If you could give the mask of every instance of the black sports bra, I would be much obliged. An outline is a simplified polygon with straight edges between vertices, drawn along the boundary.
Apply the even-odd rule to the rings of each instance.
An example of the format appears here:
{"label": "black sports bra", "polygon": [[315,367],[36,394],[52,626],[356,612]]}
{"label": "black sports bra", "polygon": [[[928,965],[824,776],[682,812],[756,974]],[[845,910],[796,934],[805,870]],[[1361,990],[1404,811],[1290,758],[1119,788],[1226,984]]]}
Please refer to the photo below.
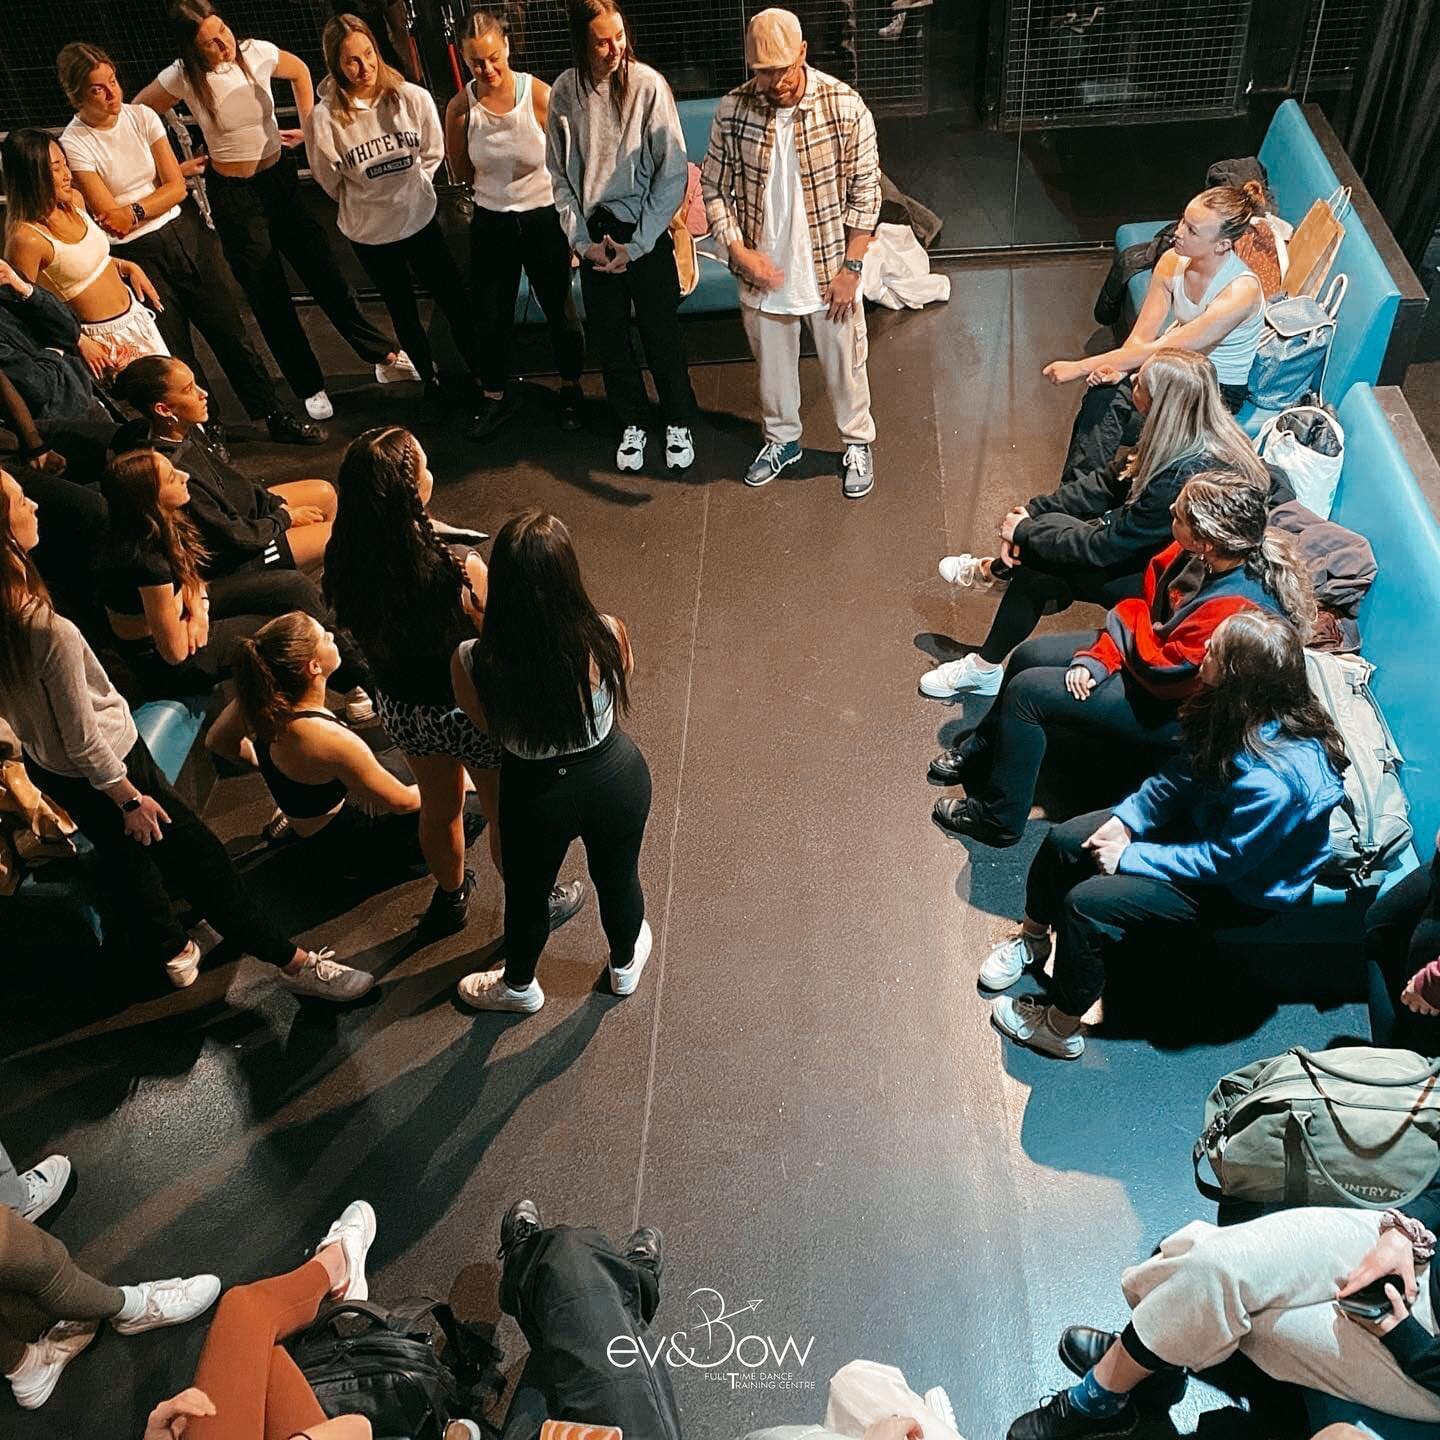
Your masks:
{"label": "black sports bra", "polygon": [[[268,744],[257,737],[254,742],[258,766],[278,808],[290,818],[302,820],[322,817],[335,810],[347,797],[347,788],[343,781],[336,779],[320,783],[300,782],[284,774],[273,762]],[[326,710],[303,710],[292,713],[290,719],[321,718],[340,725],[341,721]]]}

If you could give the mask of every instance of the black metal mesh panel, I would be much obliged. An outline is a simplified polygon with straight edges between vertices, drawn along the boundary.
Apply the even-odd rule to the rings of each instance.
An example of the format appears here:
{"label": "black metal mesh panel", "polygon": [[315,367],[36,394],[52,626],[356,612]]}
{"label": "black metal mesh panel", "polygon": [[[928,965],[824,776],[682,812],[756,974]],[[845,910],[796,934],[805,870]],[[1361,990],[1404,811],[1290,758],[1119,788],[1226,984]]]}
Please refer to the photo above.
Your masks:
{"label": "black metal mesh panel", "polygon": [[1307,82],[1331,81],[1347,77],[1362,58],[1368,36],[1373,5],[1370,0],[1312,0],[1303,40],[1298,53],[1295,80],[1296,85],[1303,88]]}
{"label": "black metal mesh panel", "polygon": [[1009,0],[999,121],[1000,127],[1086,125],[1145,119],[1175,119],[1239,114],[1251,8],[1250,0],[1105,0]]}

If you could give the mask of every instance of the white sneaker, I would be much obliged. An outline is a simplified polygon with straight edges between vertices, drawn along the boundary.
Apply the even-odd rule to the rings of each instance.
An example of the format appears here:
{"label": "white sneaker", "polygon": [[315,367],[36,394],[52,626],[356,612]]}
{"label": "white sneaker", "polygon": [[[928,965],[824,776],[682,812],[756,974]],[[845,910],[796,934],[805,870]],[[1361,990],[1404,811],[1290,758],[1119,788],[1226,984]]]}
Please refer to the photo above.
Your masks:
{"label": "white sneaker", "polygon": [[988,952],[979,970],[979,983],[986,988],[997,992],[1007,989],[1021,978],[1027,968],[1044,965],[1051,953],[1052,943],[1049,935],[1032,936],[1022,931],[997,944]]}
{"label": "white sneaker", "polygon": [[[936,1386],[925,1392],[924,1399],[926,1407],[943,1423],[958,1434],[958,1427],[954,1410],[947,1392],[942,1386]],[[923,0],[928,4],[931,0]]]}
{"label": "white sneaker", "polygon": [[617,968],[613,963],[608,968],[612,993],[618,996],[628,996],[635,991],[653,946],[653,935],[649,922],[644,920],[636,940],[632,961],[627,966]]}
{"label": "white sneaker", "polygon": [[980,667],[973,654],[967,654],[959,659],[945,663],[925,673],[919,683],[920,692],[930,698],[950,699],[966,693],[992,697],[998,693],[1005,670],[1000,665],[987,669]]}
{"label": "white sneaker", "polygon": [[220,1295],[222,1286],[218,1277],[208,1274],[193,1277],[144,1282],[136,1286],[121,1287],[126,1291],[127,1309],[131,1292],[138,1292],[139,1313],[130,1319],[113,1318],[111,1323],[114,1330],[121,1335],[131,1335],[162,1327],[186,1323],[202,1314],[212,1306]]}
{"label": "white sneaker", "polygon": [[344,713],[347,724],[353,725],[365,725],[375,721],[376,709],[372,698],[362,687],[356,686],[344,696]]}
{"label": "white sneaker", "polygon": [[687,470],[694,463],[694,448],[691,430],[687,427],[667,426],[666,451],[666,461],[667,469]]}
{"label": "white sneaker", "polygon": [[520,990],[513,989],[504,982],[504,969],[470,973],[458,981],[457,992],[463,1003],[476,1010],[533,1014],[543,1007],[545,997],[537,979],[533,979],[528,986]]}
{"label": "white sneaker", "polygon": [[334,412],[332,403],[326,391],[322,389],[304,400],[303,404],[307,414],[313,421],[325,421],[333,418]]}
{"label": "white sneaker", "polygon": [[44,1159],[31,1169],[21,1173],[18,1177],[28,1196],[18,1211],[23,1219],[34,1222],[51,1209],[60,1198],[72,1174],[72,1164],[66,1156],[55,1154]]}
{"label": "white sneaker", "polygon": [[393,362],[376,364],[374,371],[377,382],[383,385],[410,381],[418,382],[423,378],[404,350],[398,350]]}
{"label": "white sneaker", "polygon": [[1014,998],[1003,996],[992,1002],[991,1023],[1004,1035],[1022,1045],[1052,1057],[1069,1060],[1078,1059],[1084,1051],[1085,1041],[1080,1028],[1068,1035],[1061,1034],[1055,1027],[1052,1016],[1053,1007],[1032,996]]}
{"label": "white sneaker", "polygon": [[377,1226],[375,1213],[368,1201],[358,1200],[349,1204],[329,1229],[316,1248],[317,1252],[331,1244],[340,1244],[347,1263],[347,1277],[344,1283],[330,1294],[337,1301],[350,1299],[363,1301],[368,1299],[368,1282],[365,1271],[366,1256],[375,1238]]}
{"label": "white sneaker", "polygon": [[187,988],[196,981],[202,953],[194,940],[188,942],[180,954],[165,963],[166,974],[175,988]]}
{"label": "white sneaker", "polygon": [[318,951],[309,951],[297,972],[292,973],[282,968],[276,972],[279,983],[293,994],[340,1003],[345,1003],[361,998],[375,986],[374,974],[335,961],[333,949],[323,948]]}
{"label": "white sneaker", "polygon": [[53,1392],[65,1367],[94,1341],[99,1326],[92,1322],[62,1321],[53,1326],[37,1340],[29,1344],[19,1366],[8,1375],[17,1405],[31,1411],[40,1408]]}
{"label": "white sneaker", "polygon": [[617,450],[616,463],[618,469],[622,471],[640,471],[644,462],[644,452],[648,437],[644,429],[633,425],[625,428],[620,445]]}
{"label": "white sneaker", "polygon": [[943,557],[938,566],[939,574],[949,583],[960,587],[986,591],[993,589],[998,582],[985,574],[983,567],[987,557],[980,557],[965,553]]}

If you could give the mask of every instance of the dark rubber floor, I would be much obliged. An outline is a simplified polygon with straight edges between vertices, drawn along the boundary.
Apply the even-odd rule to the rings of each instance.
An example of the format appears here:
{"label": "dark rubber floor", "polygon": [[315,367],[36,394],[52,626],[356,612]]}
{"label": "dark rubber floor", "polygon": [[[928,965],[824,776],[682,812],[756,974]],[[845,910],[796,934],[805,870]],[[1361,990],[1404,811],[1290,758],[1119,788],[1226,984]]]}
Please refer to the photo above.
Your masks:
{"label": "dark rubber floor", "polygon": [[[495,1229],[508,1201],[532,1195],[548,1217],[625,1233],[641,1219],[664,1228],[667,1266],[658,1327],[695,1359],[674,1374],[689,1436],[721,1440],[762,1424],[821,1420],[828,1376],[857,1355],[901,1365],[917,1390],[945,1384],[968,1440],[990,1440],[1061,1379],[1054,1341],[1066,1321],[1121,1322],[1117,1273],[1178,1224],[1208,1212],[1192,1189],[1188,1156],[1212,1081],[1239,1063],[1365,1027],[1359,1006],[1278,1000],[1249,975],[1175,973],[1158,953],[1137,1007],[1149,1023],[1095,1038],[1080,1063],[1061,1064],[1003,1046],[974,987],[978,959],[1019,913],[1023,872],[1043,824],[1015,851],[965,850],[932,827],[924,761],[963,716],[915,693],[932,656],[981,639],[992,602],[956,596],[934,573],[940,554],[984,545],[1006,503],[1051,487],[1078,394],[1044,382],[1040,365],[1083,345],[1103,262],[957,270],[949,306],[873,318],[871,368],[879,430],[876,492],[858,504],[840,497],[837,442],[812,362],[806,362],[807,461],[761,492],[737,480],[757,441],[753,367],[715,364],[695,371],[705,421],[692,474],[617,476],[599,402],[586,434],[561,436],[537,387],[530,410],[485,448],[466,447],[458,423],[423,433],[438,480],[434,512],[492,530],[521,502],[550,506],[571,524],[596,601],[629,622],[639,662],[630,727],[655,772],[655,801],[642,868],[656,947],[638,995],[621,1003],[603,992],[604,951],[593,904],[553,939],[539,969],[549,1003],[529,1020],[462,1014],[452,988],[500,932],[499,885],[478,845],[479,891],[465,935],[421,948],[413,932],[427,880],[361,899],[311,893],[284,853],[261,860],[255,879],[305,932],[382,977],[374,1001],[348,1012],[297,1006],[256,962],[216,956],[191,991],[54,957],[46,974],[7,975],[0,1011],[0,1134],[22,1164],[58,1148],[75,1158],[79,1182],[52,1227],[92,1271],[120,1280],[214,1268],[230,1284],[296,1264],[350,1198],[367,1196],[380,1214],[371,1293],[448,1295],[470,1319],[495,1320]],[[0,1435],[137,1437],[148,1405],[188,1383],[204,1324],[126,1340],[106,1333],[38,1414],[23,1415],[0,1397]],[[239,446],[243,462],[276,478],[333,471],[342,437],[414,411],[414,398],[358,385],[337,394],[336,444],[321,453]],[[255,781],[226,779],[211,792],[209,814],[238,852],[252,846],[268,810]],[[796,1344],[782,1365],[755,1339],[731,1356],[704,1289],[722,1296],[736,1334]],[[524,1344],[508,1321],[496,1332],[513,1379]],[[1195,1388],[1175,1420],[1190,1430],[1201,1402]]]}

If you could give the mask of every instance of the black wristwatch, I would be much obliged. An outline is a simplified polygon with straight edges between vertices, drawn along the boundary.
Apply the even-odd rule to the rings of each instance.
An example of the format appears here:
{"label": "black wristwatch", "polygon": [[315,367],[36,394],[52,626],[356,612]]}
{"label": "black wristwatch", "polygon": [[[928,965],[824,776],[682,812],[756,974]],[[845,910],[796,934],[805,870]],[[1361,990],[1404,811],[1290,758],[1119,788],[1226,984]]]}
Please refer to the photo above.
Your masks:
{"label": "black wristwatch", "polygon": [[140,808],[143,798],[142,794],[137,794],[122,803],[120,807],[122,814],[128,814],[133,813]]}
{"label": "black wristwatch", "polygon": [[144,224],[147,218],[143,205],[139,202],[132,202],[131,206],[132,214],[137,225]]}

